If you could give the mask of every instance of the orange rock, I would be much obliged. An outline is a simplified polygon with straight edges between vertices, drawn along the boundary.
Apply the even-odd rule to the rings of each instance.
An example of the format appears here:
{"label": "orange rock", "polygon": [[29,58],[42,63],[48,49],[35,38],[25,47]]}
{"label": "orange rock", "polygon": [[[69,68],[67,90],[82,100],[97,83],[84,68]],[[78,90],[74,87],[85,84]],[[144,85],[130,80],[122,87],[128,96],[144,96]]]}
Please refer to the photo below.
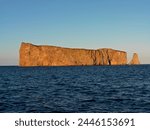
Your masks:
{"label": "orange rock", "polygon": [[140,64],[139,57],[138,59],[138,55],[139,54],[135,53],[134,52],[133,57],[129,64],[131,65],[135,65]]}
{"label": "orange rock", "polygon": [[20,66],[71,66],[90,65],[126,65],[127,63],[127,53],[123,51],[116,50],[104,48],[104,49],[91,50],[89,49],[79,49],[67,48],[52,46],[38,46],[28,43],[22,43],[20,49]]}

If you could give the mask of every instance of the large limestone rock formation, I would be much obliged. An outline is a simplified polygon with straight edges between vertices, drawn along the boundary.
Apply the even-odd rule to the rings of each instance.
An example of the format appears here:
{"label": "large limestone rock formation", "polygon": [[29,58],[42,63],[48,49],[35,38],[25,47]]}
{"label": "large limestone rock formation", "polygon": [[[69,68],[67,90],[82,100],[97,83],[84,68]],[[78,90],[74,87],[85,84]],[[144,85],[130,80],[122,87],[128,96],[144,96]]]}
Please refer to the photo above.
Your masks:
{"label": "large limestone rock formation", "polygon": [[22,43],[20,49],[20,66],[69,66],[88,65],[126,65],[127,63],[127,53],[123,51],[121,51],[110,49],[105,49],[107,48],[94,50],[86,49],[79,49],[65,48],[53,46],[39,46],[28,43]]}
{"label": "large limestone rock formation", "polygon": [[135,53],[134,52],[133,57],[129,64],[131,65],[135,65],[140,64],[139,57],[138,59],[138,55],[139,54]]}

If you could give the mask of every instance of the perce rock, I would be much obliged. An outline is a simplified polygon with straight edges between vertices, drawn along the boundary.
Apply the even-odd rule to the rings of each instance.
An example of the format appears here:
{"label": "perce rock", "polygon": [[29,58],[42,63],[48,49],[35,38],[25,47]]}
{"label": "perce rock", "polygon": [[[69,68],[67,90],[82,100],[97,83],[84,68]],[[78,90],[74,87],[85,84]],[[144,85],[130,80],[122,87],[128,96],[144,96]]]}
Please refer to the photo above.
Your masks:
{"label": "perce rock", "polygon": [[139,57],[138,59],[138,55],[139,54],[135,53],[134,52],[133,57],[129,64],[132,65],[136,65],[140,64]]}
{"label": "perce rock", "polygon": [[72,66],[91,65],[126,65],[127,63],[127,53],[123,51],[116,50],[104,48],[105,49],[90,50],[92,49],[79,49],[67,48],[52,46],[39,46],[28,43],[22,43],[20,49],[20,66]]}

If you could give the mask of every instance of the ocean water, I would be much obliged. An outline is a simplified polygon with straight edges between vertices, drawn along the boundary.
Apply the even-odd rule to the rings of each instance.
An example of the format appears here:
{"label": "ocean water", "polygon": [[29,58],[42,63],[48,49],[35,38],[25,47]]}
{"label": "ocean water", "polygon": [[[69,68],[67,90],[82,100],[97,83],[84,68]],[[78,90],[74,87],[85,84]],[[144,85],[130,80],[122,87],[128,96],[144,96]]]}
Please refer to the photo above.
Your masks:
{"label": "ocean water", "polygon": [[21,67],[0,67],[0,112],[27,112],[32,113],[36,112],[49,113],[53,112],[57,113],[68,112],[84,112],[82,113],[91,112],[96,112],[100,113],[105,112],[139,112],[150,112],[150,65],[140,65],[136,66],[92,66],[52,67],[29,67],[25,68]]}

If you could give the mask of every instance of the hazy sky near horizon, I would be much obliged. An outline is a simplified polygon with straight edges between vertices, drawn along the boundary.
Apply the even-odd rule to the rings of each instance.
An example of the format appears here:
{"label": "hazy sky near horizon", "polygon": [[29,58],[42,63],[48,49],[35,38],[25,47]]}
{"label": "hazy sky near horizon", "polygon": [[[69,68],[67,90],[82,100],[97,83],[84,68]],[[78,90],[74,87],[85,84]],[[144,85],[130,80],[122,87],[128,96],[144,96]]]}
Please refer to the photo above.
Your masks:
{"label": "hazy sky near horizon", "polygon": [[19,55],[19,48],[22,41],[31,43],[39,45],[51,45],[67,47],[84,48],[89,48],[93,49],[102,48],[111,48],[123,50],[127,52],[130,60],[132,53],[137,52],[139,55],[141,62],[145,64],[150,64],[150,0],[0,0],[0,65],[18,65]]}

